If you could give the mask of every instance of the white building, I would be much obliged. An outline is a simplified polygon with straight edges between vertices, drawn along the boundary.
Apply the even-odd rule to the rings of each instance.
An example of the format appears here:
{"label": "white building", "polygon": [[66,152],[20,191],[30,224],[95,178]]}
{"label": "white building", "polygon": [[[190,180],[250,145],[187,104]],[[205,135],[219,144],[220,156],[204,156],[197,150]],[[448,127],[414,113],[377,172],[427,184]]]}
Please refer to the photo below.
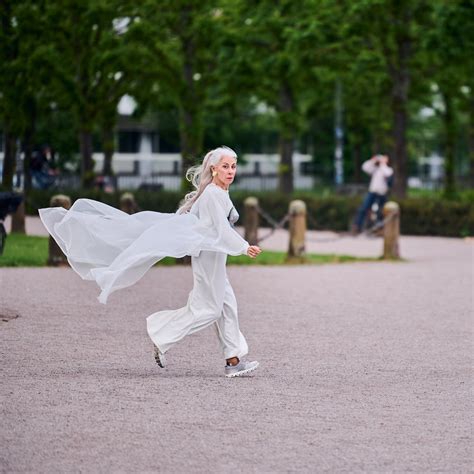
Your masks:
{"label": "white building", "polygon": [[408,187],[414,188],[435,189],[441,185],[444,179],[444,158],[434,152],[431,155],[419,158],[417,162],[418,167],[417,176],[408,177]]}
{"label": "white building", "polygon": [[[115,153],[113,159],[113,167],[119,189],[136,189],[140,187],[161,187],[165,189],[179,189],[181,182],[182,161],[180,153],[152,153],[147,147],[147,139],[141,141],[139,153]],[[280,159],[279,154],[246,154],[239,158],[237,179],[233,187],[237,189],[260,190],[267,190],[278,189],[278,170]],[[293,156],[294,176],[294,189],[312,189],[314,182],[314,177],[307,172],[311,159],[311,155],[304,155],[296,152]],[[98,174],[102,169],[103,153],[94,153],[95,170]]]}

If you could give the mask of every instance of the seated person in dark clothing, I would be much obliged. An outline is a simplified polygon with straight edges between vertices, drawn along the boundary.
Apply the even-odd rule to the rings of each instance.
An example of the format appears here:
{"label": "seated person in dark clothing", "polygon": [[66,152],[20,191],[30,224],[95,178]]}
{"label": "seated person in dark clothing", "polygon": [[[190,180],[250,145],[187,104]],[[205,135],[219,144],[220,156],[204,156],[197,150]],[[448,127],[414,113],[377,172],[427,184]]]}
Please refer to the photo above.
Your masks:
{"label": "seated person in dark clothing", "polygon": [[53,158],[50,147],[46,146],[39,151],[35,151],[32,156],[30,168],[32,177],[35,182],[40,189],[45,189],[51,186],[54,182],[55,178]]}

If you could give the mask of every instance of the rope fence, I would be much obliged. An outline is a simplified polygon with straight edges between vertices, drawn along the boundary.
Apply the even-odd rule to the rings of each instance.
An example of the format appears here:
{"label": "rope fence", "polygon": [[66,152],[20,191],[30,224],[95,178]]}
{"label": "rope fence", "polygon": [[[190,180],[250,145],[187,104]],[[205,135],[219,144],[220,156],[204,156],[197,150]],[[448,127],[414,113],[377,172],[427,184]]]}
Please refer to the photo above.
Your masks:
{"label": "rope fence", "polygon": [[278,229],[283,229],[288,222],[290,218],[290,214],[288,213],[279,221],[274,220],[270,215],[259,206],[257,206],[257,211],[260,216],[271,226],[271,230],[257,240],[258,244],[259,243],[267,239]]}
{"label": "rope fence", "polygon": [[[316,228],[317,224],[315,217],[307,212],[305,202],[297,200],[291,202],[288,213],[278,221],[268,212],[259,205],[257,198],[248,198],[245,207],[245,215],[254,217],[245,221],[245,228],[246,236],[253,236],[253,242],[259,244],[272,236],[278,229],[286,229],[289,234],[289,257],[303,258],[305,251],[305,242],[319,243],[321,244],[334,242],[349,238],[355,238],[351,232],[340,232],[328,237],[321,237],[307,232],[307,222]],[[384,217],[382,221],[377,222],[360,235],[372,236],[378,231],[384,228],[384,259],[399,259],[398,241],[400,224],[400,210],[398,204],[394,202],[388,202],[384,207]],[[270,226],[270,230],[258,237],[259,218]]]}
{"label": "rope fence", "polygon": [[369,236],[373,235],[373,234],[379,230],[384,228],[386,224],[390,222],[398,216],[398,210],[397,212],[393,212],[388,214],[382,221],[376,222],[373,226],[368,229],[364,230],[364,235]]}

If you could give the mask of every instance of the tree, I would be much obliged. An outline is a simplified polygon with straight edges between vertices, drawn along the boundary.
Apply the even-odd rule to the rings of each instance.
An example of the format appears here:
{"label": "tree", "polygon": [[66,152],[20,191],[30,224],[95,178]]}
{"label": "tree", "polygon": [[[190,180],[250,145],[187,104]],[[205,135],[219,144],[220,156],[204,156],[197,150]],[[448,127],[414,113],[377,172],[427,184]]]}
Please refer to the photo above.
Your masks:
{"label": "tree", "polygon": [[221,11],[217,0],[162,0],[158,9],[154,0],[149,0],[139,4],[140,21],[131,26],[130,33],[146,67],[142,73],[142,90],[133,94],[141,104],[170,104],[178,110],[183,173],[191,166],[203,150],[204,117],[211,104],[211,91],[218,81],[226,81],[225,76],[219,76],[217,69],[218,65],[219,48],[223,32],[221,28]]}
{"label": "tree", "polygon": [[404,196],[406,192],[408,172],[407,134],[408,120],[408,104],[413,76],[413,71],[418,60],[418,55],[422,53],[421,40],[426,33],[430,20],[430,13],[431,3],[424,0],[365,0],[357,2],[348,2],[348,20],[351,24],[355,35],[359,37],[359,43],[361,47],[360,54],[366,54],[367,50],[378,55],[383,62],[384,67],[383,71],[390,82],[391,136],[391,155],[396,175],[394,190],[396,195]]}
{"label": "tree", "polygon": [[37,60],[37,54],[41,32],[38,20],[43,11],[43,3],[24,0],[13,2],[3,2],[0,8],[3,27],[0,37],[3,67],[0,79],[1,100],[0,104],[5,140],[5,149],[2,185],[8,189],[12,188],[17,154],[24,152],[23,168],[25,196],[27,199],[31,186],[30,164],[35,141],[38,117],[45,111],[47,104],[45,88],[41,80],[40,65]]}
{"label": "tree", "polygon": [[0,60],[3,66],[0,78],[0,90],[1,94],[0,111],[3,125],[4,141],[4,155],[2,177],[2,186],[10,191],[13,187],[13,179],[15,171],[17,145],[22,129],[22,121],[18,113],[17,105],[22,102],[23,86],[17,79],[18,72],[22,65],[20,58],[20,42],[21,36],[15,14],[15,8],[16,2],[6,0],[0,4],[0,20],[2,28],[0,30]]}
{"label": "tree", "polygon": [[[49,73],[50,85],[56,92],[57,101],[64,105],[69,106],[75,118],[81,155],[81,182],[86,188],[92,184],[94,175],[93,148],[93,132],[101,125],[107,129],[105,135],[114,127],[118,102],[127,90],[130,71],[134,66],[134,52],[127,40],[127,25],[134,20],[133,9],[127,2],[114,0],[76,2],[71,0],[59,3],[47,3],[44,19],[44,31],[48,32],[48,40],[43,46],[43,59]],[[109,142],[106,168],[108,172],[111,158]]]}
{"label": "tree", "polygon": [[344,46],[339,53],[340,73],[343,84],[346,133],[349,152],[352,156],[352,163],[353,181],[362,182],[361,164],[372,154],[381,153],[387,153],[390,147],[390,104],[386,99],[390,94],[390,83],[384,69],[384,61],[380,54],[370,48],[363,48],[359,40],[355,38],[350,23],[345,23],[341,29],[341,35]]}
{"label": "tree", "polygon": [[[471,3],[465,0],[445,1],[441,0],[436,3],[433,13],[433,28],[426,40],[426,45],[429,76],[436,84],[442,101],[442,107],[435,108],[442,118],[444,129],[445,180],[444,189],[445,197],[454,197],[456,193],[456,143],[460,128],[459,119],[463,107],[467,112],[472,106],[474,87],[474,81],[472,73],[474,66],[473,52],[474,48],[474,8]],[[473,166],[471,157],[471,177]],[[471,137],[471,155],[473,154]],[[471,110],[471,124],[473,111]]]}
{"label": "tree", "polygon": [[241,0],[229,3],[231,23],[229,27],[233,30],[236,46],[233,58],[232,76],[241,83],[241,89],[247,89],[260,100],[275,111],[279,126],[280,176],[279,189],[287,194],[293,192],[293,170],[292,159],[295,142],[307,125],[307,113],[316,97],[315,90],[330,77],[331,54],[338,46],[331,17],[339,14],[336,2],[306,0],[302,2],[294,2],[287,0],[274,1],[266,0],[256,3],[249,0]]}

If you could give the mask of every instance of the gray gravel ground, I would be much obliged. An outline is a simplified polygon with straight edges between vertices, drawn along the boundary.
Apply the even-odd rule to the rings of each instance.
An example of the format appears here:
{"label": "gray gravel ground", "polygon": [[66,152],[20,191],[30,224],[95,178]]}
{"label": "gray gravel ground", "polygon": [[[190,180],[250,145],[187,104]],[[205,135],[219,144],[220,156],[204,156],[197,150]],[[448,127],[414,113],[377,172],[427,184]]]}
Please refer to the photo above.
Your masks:
{"label": "gray gravel ground", "polygon": [[[459,239],[405,238],[401,245],[409,262],[281,267],[229,267],[229,274],[239,301],[242,330],[248,339],[252,354],[262,365],[251,378],[224,379],[223,363],[212,328],[188,338],[168,353],[169,366],[163,370],[154,365],[144,317],[160,308],[175,308],[184,304],[192,282],[190,268],[154,268],[136,286],[113,295],[107,307],[96,302],[97,290],[90,282],[83,282],[70,269],[0,269],[0,312],[21,317],[0,324],[1,377],[0,472],[198,472],[473,472],[472,435],[472,338],[473,242]],[[350,240],[344,252],[356,254],[361,245],[371,246],[369,254],[380,250],[381,241]],[[275,235],[268,248],[285,247],[284,239]]]}

